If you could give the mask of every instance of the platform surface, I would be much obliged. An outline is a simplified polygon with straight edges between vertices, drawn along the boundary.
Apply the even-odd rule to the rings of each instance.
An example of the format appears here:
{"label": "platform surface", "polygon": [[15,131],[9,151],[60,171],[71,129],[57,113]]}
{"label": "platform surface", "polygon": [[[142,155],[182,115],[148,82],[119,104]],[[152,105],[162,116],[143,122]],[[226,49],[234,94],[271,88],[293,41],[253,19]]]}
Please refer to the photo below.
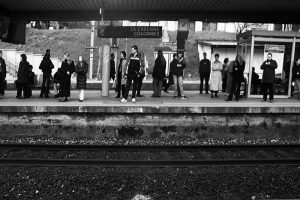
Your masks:
{"label": "platform surface", "polygon": [[249,99],[243,98],[236,102],[237,101],[225,102],[226,96],[227,95],[220,93],[218,98],[210,98],[210,95],[206,94],[202,94],[200,95],[198,91],[188,91],[184,94],[189,98],[186,100],[182,100],[179,98],[173,99],[173,90],[168,93],[162,93],[162,97],[158,98],[151,98],[152,91],[142,91],[144,97],[136,97],[136,103],[131,103],[131,90],[127,103],[121,103],[120,100],[115,98],[116,94],[113,90],[110,91],[109,97],[102,97],[101,91],[93,90],[85,91],[85,102],[78,102],[78,90],[71,90],[71,96],[68,102],[60,102],[51,95],[49,99],[39,98],[39,90],[34,90],[32,98],[20,100],[16,98],[16,91],[7,91],[5,95],[0,97],[0,112],[10,112],[14,113],[19,112],[38,112],[61,113],[146,113],[175,113],[182,114],[203,113],[210,114],[243,113],[280,113],[300,113],[300,101],[296,99],[275,99],[274,103],[265,102],[261,102],[261,99]]}

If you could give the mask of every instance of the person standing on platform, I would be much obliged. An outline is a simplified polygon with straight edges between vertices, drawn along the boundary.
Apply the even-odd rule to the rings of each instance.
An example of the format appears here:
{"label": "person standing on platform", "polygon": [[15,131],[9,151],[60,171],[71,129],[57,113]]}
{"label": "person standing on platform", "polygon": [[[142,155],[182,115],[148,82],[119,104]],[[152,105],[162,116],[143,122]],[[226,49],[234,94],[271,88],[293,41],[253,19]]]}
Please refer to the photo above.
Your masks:
{"label": "person standing on platform", "polygon": [[227,75],[228,69],[229,59],[227,58],[224,59],[222,74],[222,92],[226,92],[227,84]]}
{"label": "person standing on platform", "polygon": [[152,97],[159,97],[161,96],[162,86],[165,75],[166,65],[166,61],[161,50],[158,50],[158,55],[155,61],[155,65],[154,66],[152,75],[153,79],[153,93]]}
{"label": "person standing on platform", "polygon": [[[169,79],[172,79],[172,84],[174,84],[174,80],[173,76],[175,76],[175,74],[177,66],[178,60],[177,53],[174,53],[173,55],[173,59],[170,64]],[[177,93],[178,91],[178,89],[180,93],[180,91],[177,86],[176,90],[177,88]],[[175,88],[173,89],[175,90]],[[169,82],[170,84],[170,81]],[[175,99],[175,96],[174,97]]]}
{"label": "person standing on platform", "polygon": [[141,52],[139,53],[140,63],[140,68],[138,80],[137,85],[137,95],[135,96],[139,97],[143,97],[143,94],[142,96],[141,91],[143,79],[145,76],[145,57],[143,52]]}
{"label": "person standing on platform", "polygon": [[259,80],[259,76],[255,71],[255,67],[252,67],[251,85],[253,86],[252,94],[256,94],[254,95],[258,94],[258,90],[257,90],[259,83],[260,85]]}
{"label": "person standing on platform", "polygon": [[234,93],[235,95],[235,100],[238,101],[240,96],[240,91],[241,83],[244,78],[244,75],[243,75],[245,68],[245,62],[241,56],[239,55],[237,55],[235,60],[233,64],[233,68],[232,77],[233,77],[231,89],[228,98],[227,97],[226,101],[232,101],[233,95]]}
{"label": "person standing on platform", "polygon": [[124,51],[123,50],[120,54],[120,63],[119,63],[116,75],[116,81],[117,79],[116,86],[117,96],[114,98],[120,98],[122,93],[122,97],[126,96],[125,95],[126,80],[125,76],[126,70],[126,66],[127,62],[126,57],[126,52]]}
{"label": "person standing on platform", "polygon": [[115,63],[114,58],[115,60],[115,55],[112,53],[111,52],[110,59],[110,80],[111,78],[114,82],[115,78],[116,71],[115,68]]}
{"label": "person standing on platform", "polygon": [[219,60],[219,54],[215,54],[215,60],[212,64],[212,71],[210,83],[211,97],[211,98],[218,97],[218,93],[221,89],[222,91],[222,74],[221,72],[223,68],[222,64]]}
{"label": "person standing on platform", "polygon": [[203,90],[203,83],[205,79],[205,90],[207,95],[208,93],[209,84],[209,80],[211,69],[211,64],[210,60],[207,59],[207,55],[205,51],[203,54],[203,58],[204,57],[200,62],[199,68],[200,80],[200,94],[202,94]]}
{"label": "person standing on platform", "polygon": [[[17,86],[18,84],[17,93],[17,98],[20,99],[24,98],[23,99],[27,98],[28,94],[27,87],[28,79],[30,70],[28,60],[27,62],[27,57],[25,54],[21,54],[21,62],[20,62],[18,71],[17,76]],[[22,90],[23,92],[23,98],[22,95]]]}
{"label": "person standing on platform", "polygon": [[2,52],[0,49],[0,94],[3,95],[4,95],[6,87],[6,79],[5,81],[6,75],[6,65],[5,61],[2,57]]}
{"label": "person standing on platform", "polygon": [[182,100],[186,100],[188,98],[184,95],[183,86],[183,71],[186,67],[186,62],[183,56],[183,54],[184,53],[180,52],[178,54],[178,59],[176,63],[176,68],[175,68],[173,77],[174,83],[174,98],[179,97],[178,91],[178,87],[180,91],[180,95]]}
{"label": "person standing on platform", "polygon": [[292,74],[292,82],[295,82],[295,85],[298,91],[298,99],[300,95],[300,58],[299,58],[297,59],[296,60],[296,61],[293,67]]}
{"label": "person standing on platform", "polygon": [[84,60],[82,56],[79,56],[78,61],[78,62],[75,67],[75,71],[77,75],[77,89],[79,89],[79,101],[82,102],[84,101],[84,90],[86,89],[87,75],[86,75],[88,71],[88,65]]}
{"label": "person standing on platform", "polygon": [[136,92],[138,83],[138,79],[141,75],[140,74],[140,67],[141,69],[140,58],[138,52],[138,48],[135,44],[131,49],[131,53],[127,66],[127,82],[125,92],[125,94],[121,101],[123,103],[127,102],[128,97],[131,86],[133,83],[132,96],[132,103],[135,103],[136,101],[135,96],[136,98]]}
{"label": "person standing on platform", "polygon": [[269,91],[270,100],[270,103],[272,103],[274,99],[274,88],[275,74],[275,70],[277,67],[278,66],[276,61],[272,59],[272,53],[268,53],[266,62],[265,60],[260,68],[263,70],[262,84],[263,90],[263,102],[267,101],[267,96]]}
{"label": "person standing on platform", "polygon": [[235,62],[236,61],[230,61],[228,65],[227,72],[227,78],[226,82],[227,80],[226,89],[226,93],[229,94],[231,89],[233,77],[232,76],[233,70],[233,66]]}
{"label": "person standing on platform", "polygon": [[30,72],[29,73],[27,87],[28,94],[27,92],[27,98],[33,97],[32,96],[32,88],[34,87],[35,79],[35,73],[31,70],[33,70],[33,66],[31,65],[29,65]]}
{"label": "person standing on platform", "polygon": [[40,98],[46,97],[44,98],[49,98],[49,90],[50,80],[52,72],[52,70],[54,67],[54,66],[50,58],[50,49],[47,49],[42,61],[39,67],[40,71],[41,69],[43,73],[43,79],[41,91],[40,96]]}
{"label": "person standing on platform", "polygon": [[56,73],[54,74],[53,81],[54,93],[55,93],[54,97],[57,98],[58,98],[60,94],[59,93],[60,89],[61,77],[61,68],[58,68]]}
{"label": "person standing on platform", "polygon": [[60,94],[59,96],[63,99],[60,99],[61,102],[65,102],[68,101],[68,97],[70,97],[70,91],[71,81],[71,77],[75,70],[75,66],[73,61],[70,59],[70,55],[67,51],[64,55],[64,59],[61,66],[61,87]]}

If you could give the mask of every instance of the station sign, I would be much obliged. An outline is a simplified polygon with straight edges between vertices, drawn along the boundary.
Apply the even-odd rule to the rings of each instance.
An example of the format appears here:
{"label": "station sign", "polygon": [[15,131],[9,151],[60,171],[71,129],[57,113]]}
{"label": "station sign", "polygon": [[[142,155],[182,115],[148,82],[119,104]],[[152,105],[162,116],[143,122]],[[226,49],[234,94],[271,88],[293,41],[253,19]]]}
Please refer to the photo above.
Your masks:
{"label": "station sign", "polygon": [[97,36],[100,38],[161,38],[162,36],[162,27],[160,26],[124,26],[126,27],[120,26],[101,26],[98,28],[98,32]]}

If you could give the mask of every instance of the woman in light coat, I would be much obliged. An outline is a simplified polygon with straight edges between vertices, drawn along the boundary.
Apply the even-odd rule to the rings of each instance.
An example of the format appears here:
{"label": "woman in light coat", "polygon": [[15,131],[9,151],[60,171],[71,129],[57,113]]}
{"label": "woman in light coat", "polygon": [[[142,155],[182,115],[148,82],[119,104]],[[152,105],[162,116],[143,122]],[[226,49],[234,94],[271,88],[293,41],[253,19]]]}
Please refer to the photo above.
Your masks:
{"label": "woman in light coat", "polygon": [[215,60],[212,64],[212,68],[210,84],[211,98],[218,97],[218,95],[217,95],[220,90],[222,90],[222,73],[223,66],[221,62],[219,60],[219,54],[215,54]]}

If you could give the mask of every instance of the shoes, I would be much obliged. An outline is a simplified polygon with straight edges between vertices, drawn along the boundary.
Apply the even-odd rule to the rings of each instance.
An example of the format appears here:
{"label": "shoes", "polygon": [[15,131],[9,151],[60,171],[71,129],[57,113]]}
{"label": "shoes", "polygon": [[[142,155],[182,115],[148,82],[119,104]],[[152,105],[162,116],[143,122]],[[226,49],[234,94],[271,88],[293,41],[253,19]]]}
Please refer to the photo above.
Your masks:
{"label": "shoes", "polygon": [[186,100],[189,99],[185,96],[182,96],[181,99],[182,100]]}
{"label": "shoes", "polygon": [[151,97],[156,98],[156,97],[160,97],[160,96],[152,94]]}
{"label": "shoes", "polygon": [[135,98],[132,98],[132,103],[135,103],[136,102]]}
{"label": "shoes", "polygon": [[118,95],[114,98],[120,98],[120,96]]}
{"label": "shoes", "polygon": [[20,98],[20,96],[16,96],[16,98]]}
{"label": "shoes", "polygon": [[83,100],[79,100],[79,102],[83,102]]}
{"label": "shoes", "polygon": [[215,93],[215,97],[218,98],[219,97],[217,93]]}
{"label": "shoes", "polygon": [[47,96],[46,94],[45,98],[49,98],[48,94]]}
{"label": "shoes", "polygon": [[275,101],[271,100],[268,102],[272,103]]}
{"label": "shoes", "polygon": [[166,90],[162,90],[166,93],[170,93]]}
{"label": "shoes", "polygon": [[262,100],[260,101],[262,102],[266,102],[266,100],[264,99]]}
{"label": "shoes", "polygon": [[214,98],[214,96],[212,92],[210,97],[213,98]]}
{"label": "shoes", "polygon": [[127,100],[123,98],[119,101],[122,103],[128,102],[127,101]]}
{"label": "shoes", "polygon": [[143,95],[139,94],[137,94],[136,97],[145,97]]}
{"label": "shoes", "polygon": [[54,95],[55,98],[58,98],[59,96],[59,94]]}
{"label": "shoes", "polygon": [[64,100],[60,100],[60,102],[67,102],[69,100],[66,98],[62,99]]}
{"label": "shoes", "polygon": [[227,99],[224,101],[233,101],[231,99]]}

